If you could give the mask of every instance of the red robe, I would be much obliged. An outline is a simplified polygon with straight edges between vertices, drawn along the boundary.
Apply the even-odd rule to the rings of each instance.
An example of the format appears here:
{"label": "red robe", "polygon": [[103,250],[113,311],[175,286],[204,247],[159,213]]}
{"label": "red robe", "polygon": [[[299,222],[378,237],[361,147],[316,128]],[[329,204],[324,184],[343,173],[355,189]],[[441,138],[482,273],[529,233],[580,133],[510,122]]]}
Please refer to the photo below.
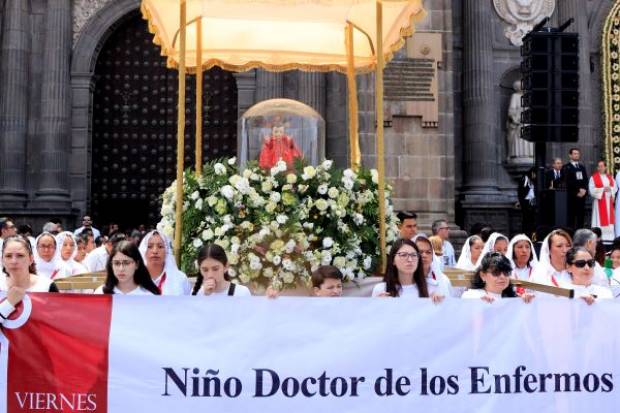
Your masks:
{"label": "red robe", "polygon": [[285,135],[281,138],[271,137],[267,138],[262,147],[259,157],[259,166],[264,169],[271,169],[280,160],[286,161],[287,169],[293,169],[293,163],[295,159],[304,157],[291,137]]}

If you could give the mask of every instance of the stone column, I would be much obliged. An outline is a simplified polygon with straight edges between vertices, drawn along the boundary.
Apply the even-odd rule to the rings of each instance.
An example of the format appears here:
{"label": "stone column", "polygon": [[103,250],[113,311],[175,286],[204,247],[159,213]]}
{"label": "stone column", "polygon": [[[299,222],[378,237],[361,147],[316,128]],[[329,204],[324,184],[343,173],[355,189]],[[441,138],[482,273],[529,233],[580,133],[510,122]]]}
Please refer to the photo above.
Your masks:
{"label": "stone column", "polygon": [[575,146],[582,148],[582,160],[588,169],[588,173],[592,173],[592,166],[599,154],[594,152],[595,140],[592,131],[592,125],[593,117],[591,101],[592,100],[590,58],[590,37],[588,25],[588,15],[584,11],[584,3],[580,0],[562,0],[557,2],[558,12],[558,23],[562,24],[571,17],[575,18],[575,22],[566,30],[569,32],[575,32],[579,33],[579,116],[579,142],[564,145],[565,147],[561,155],[564,159],[567,157],[568,147]]}
{"label": "stone column", "polygon": [[70,90],[70,63],[72,26],[71,5],[71,0],[48,0],[46,11],[45,46],[42,63],[46,69],[43,73],[41,104],[41,128],[39,134],[41,140],[40,151],[40,169],[39,182],[36,201],[61,208],[70,205],[68,163],[70,149],[70,115],[71,111]]}
{"label": "stone column", "polygon": [[492,19],[491,13],[492,9],[488,3],[480,0],[463,0],[463,22],[464,34],[463,57],[464,62],[463,83],[464,133],[463,152],[464,156],[464,176],[463,187],[465,195],[492,194],[499,192],[497,181],[496,137],[493,135],[494,125],[493,71],[492,38],[487,31],[480,29],[487,26]]}
{"label": "stone column", "polygon": [[259,68],[256,72],[256,102],[262,102],[260,101],[276,98],[280,98],[284,97],[284,78],[283,73],[277,72],[279,73],[268,72]]}
{"label": "stone column", "polygon": [[29,53],[30,31],[28,2],[21,0],[6,0],[3,15],[0,51],[0,209],[6,209],[23,207],[26,197],[26,148],[28,124],[29,68]]}

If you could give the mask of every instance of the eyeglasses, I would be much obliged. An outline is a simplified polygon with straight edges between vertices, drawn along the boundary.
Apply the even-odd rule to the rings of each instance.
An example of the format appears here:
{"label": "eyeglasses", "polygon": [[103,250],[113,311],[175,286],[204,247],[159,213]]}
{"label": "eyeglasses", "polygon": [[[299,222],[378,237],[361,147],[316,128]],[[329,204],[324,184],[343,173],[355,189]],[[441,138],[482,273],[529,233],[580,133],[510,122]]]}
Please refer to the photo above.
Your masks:
{"label": "eyeglasses", "polygon": [[418,258],[418,254],[416,253],[397,253],[396,255],[401,258],[404,259],[409,259],[414,260]]}
{"label": "eyeglasses", "polygon": [[123,260],[121,261],[112,261],[112,266],[116,268],[123,268],[128,267],[135,262],[132,260]]}
{"label": "eyeglasses", "polygon": [[510,276],[509,274],[502,272],[493,272],[489,274],[493,275],[491,276],[498,277],[503,276],[509,278]]}
{"label": "eyeglasses", "polygon": [[587,265],[591,268],[593,268],[596,262],[595,259],[592,259],[588,260],[577,260],[573,262],[573,266],[574,265],[578,268],[583,268]]}

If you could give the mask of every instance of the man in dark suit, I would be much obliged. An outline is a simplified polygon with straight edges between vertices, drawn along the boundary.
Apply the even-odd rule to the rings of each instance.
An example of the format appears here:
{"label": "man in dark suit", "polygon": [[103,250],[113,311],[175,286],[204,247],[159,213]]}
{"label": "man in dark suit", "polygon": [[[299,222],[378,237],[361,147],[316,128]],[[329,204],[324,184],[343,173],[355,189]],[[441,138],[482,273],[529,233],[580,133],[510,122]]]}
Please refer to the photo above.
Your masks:
{"label": "man in dark suit", "polygon": [[546,171],[545,176],[545,189],[560,189],[564,188],[564,177],[562,171],[563,164],[561,158],[555,158],[552,165],[552,168]]}
{"label": "man in dark suit", "polygon": [[580,151],[576,148],[570,148],[569,153],[570,161],[562,167],[566,185],[568,201],[568,224],[575,229],[583,228],[584,223],[585,205],[588,183],[588,178],[585,166],[579,162],[580,158]]}

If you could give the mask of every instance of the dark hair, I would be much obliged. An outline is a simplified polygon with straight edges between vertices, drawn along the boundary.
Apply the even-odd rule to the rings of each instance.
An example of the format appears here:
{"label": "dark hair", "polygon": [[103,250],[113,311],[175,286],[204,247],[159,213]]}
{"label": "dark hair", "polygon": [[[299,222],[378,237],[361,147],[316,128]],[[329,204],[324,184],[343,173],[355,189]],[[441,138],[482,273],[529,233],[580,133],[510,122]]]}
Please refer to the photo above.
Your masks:
{"label": "dark hair", "polygon": [[605,166],[607,166],[607,162],[603,159],[599,159],[597,162],[597,167],[598,165],[598,164],[602,162]]}
{"label": "dark hair", "polygon": [[429,297],[427,285],[419,251],[416,245],[413,241],[406,239],[399,239],[393,244],[387,259],[386,271],[384,275],[384,281],[386,284],[386,292],[395,297],[400,296],[400,291],[402,287],[398,278],[398,271],[394,263],[395,256],[404,245],[408,245],[412,247],[418,255],[418,265],[414,273],[413,278],[414,283],[417,285],[419,293],[419,297]]}
{"label": "dark hair", "polygon": [[574,247],[570,249],[569,249],[566,254],[566,261],[567,265],[571,265],[574,264],[577,253],[581,252],[585,252],[593,258],[592,255],[586,248],[582,247]]}
{"label": "dark hair", "polygon": [[401,223],[405,221],[403,220],[410,219],[417,219],[417,215],[415,212],[411,211],[400,211],[397,213],[397,217]]}
{"label": "dark hair", "polygon": [[87,245],[88,243],[89,238],[93,237],[93,236],[92,232],[81,231],[79,234],[76,238],[76,243],[79,244],[81,243]]}
{"label": "dark hair", "polygon": [[5,229],[5,228],[8,224],[10,221],[12,224],[13,220],[7,217],[1,217],[0,220],[0,230]]}
{"label": "dark hair", "polygon": [[576,147],[571,147],[569,150],[569,155],[572,154],[573,151],[577,151],[580,152],[580,149]]}
{"label": "dark hair", "polygon": [[[508,258],[497,252],[487,253],[483,258],[471,281],[471,289],[484,289],[485,283],[481,276],[481,272],[495,274],[505,274],[510,276],[512,272],[512,266]],[[502,291],[501,297],[516,297],[517,295],[511,283]]]}
{"label": "dark hair", "polygon": [[486,243],[492,233],[495,232],[493,228],[489,226],[485,226],[487,227],[482,228],[479,235],[480,235],[481,239]]}
{"label": "dark hair", "polygon": [[106,294],[114,294],[114,288],[118,283],[118,279],[115,277],[112,264],[113,258],[117,253],[121,253],[129,257],[135,261],[136,265],[136,269],[133,275],[133,279],[136,284],[156,295],[161,295],[160,291],[153,281],[147,269],[137,246],[133,243],[126,241],[121,241],[114,245],[106,265],[106,279],[103,288],[103,292]]}
{"label": "dark hair", "polygon": [[123,241],[127,239],[126,235],[124,233],[120,232],[114,232],[108,236],[108,238],[106,242],[110,242],[113,246],[121,241]]}
{"label": "dark hair", "polygon": [[602,231],[600,227],[594,227],[590,230],[595,234],[596,234],[599,239],[602,238]]}
{"label": "dark hair", "polygon": [[[33,252],[32,247],[29,240],[25,236],[19,235],[11,236],[4,240],[2,247],[1,255],[3,256],[4,251],[6,247],[9,242],[17,242],[21,244],[25,247],[28,252],[29,256],[33,257]],[[29,267],[29,272],[32,274],[36,274],[36,266],[34,260]],[[3,271],[8,277],[9,275],[7,271],[5,267],[3,267]]]}
{"label": "dark hair", "polygon": [[469,232],[470,235],[479,235],[481,231],[485,226],[485,224],[477,222],[472,225]]}
{"label": "dark hair", "polygon": [[[228,261],[226,253],[220,245],[216,244],[205,244],[198,252],[197,259],[197,263],[198,271],[196,277],[196,281],[194,287],[192,291],[192,295],[196,295],[200,289],[202,285],[204,278],[200,271],[200,266],[204,260],[209,259],[213,259],[218,261],[224,266],[228,265]],[[229,281],[230,279],[228,272],[224,272],[224,277],[226,281]]]}
{"label": "dark hair", "polygon": [[33,231],[31,226],[27,224],[23,224],[18,227],[18,233],[24,235],[24,234],[28,234],[32,235]]}
{"label": "dark hair", "polygon": [[312,283],[313,287],[319,288],[323,284],[326,279],[333,279],[343,281],[344,277],[340,270],[334,266],[328,265],[323,265],[318,268],[312,273],[311,278]]}
{"label": "dark hair", "polygon": [[572,248],[573,243],[572,238],[565,230],[561,229],[556,229],[552,231],[551,231],[548,236],[548,245],[549,251],[551,250],[552,242],[552,238],[555,236],[560,236],[566,239],[569,243]]}

